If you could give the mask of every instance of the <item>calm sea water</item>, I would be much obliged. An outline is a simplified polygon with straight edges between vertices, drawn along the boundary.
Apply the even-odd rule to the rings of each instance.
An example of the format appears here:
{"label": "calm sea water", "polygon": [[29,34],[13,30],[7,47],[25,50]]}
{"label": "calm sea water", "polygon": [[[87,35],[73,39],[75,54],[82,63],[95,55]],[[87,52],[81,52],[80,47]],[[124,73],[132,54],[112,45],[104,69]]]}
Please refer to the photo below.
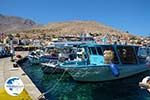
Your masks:
{"label": "calm sea water", "polygon": [[58,81],[62,75],[63,74],[53,74],[47,75],[43,74],[42,69],[41,71],[40,65],[31,65],[28,61],[24,63],[23,62],[22,67],[24,70],[41,92],[44,92],[48,90],[50,91],[46,96],[47,99],[50,100],[150,100],[150,93],[145,90],[139,88],[138,84],[145,76],[150,75],[150,72],[147,72],[143,74],[138,75],[128,78],[107,82],[88,83],[83,83],[74,81],[68,74],[65,74],[61,80],[62,81]]}

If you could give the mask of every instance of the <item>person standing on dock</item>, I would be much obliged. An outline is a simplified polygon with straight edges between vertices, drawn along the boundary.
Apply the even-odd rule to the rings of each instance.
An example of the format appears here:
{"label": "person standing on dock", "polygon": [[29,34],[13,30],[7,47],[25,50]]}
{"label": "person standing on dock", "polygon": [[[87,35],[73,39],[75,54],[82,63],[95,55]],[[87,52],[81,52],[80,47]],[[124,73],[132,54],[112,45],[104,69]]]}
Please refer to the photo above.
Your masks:
{"label": "person standing on dock", "polygon": [[12,46],[10,51],[11,57],[11,61],[13,62],[14,61],[13,57],[15,54],[14,48]]}
{"label": "person standing on dock", "polygon": [[13,36],[11,35],[9,36],[10,40],[10,45],[11,51],[10,49],[11,59],[12,63],[14,61],[13,57],[15,54],[14,48],[13,45]]}

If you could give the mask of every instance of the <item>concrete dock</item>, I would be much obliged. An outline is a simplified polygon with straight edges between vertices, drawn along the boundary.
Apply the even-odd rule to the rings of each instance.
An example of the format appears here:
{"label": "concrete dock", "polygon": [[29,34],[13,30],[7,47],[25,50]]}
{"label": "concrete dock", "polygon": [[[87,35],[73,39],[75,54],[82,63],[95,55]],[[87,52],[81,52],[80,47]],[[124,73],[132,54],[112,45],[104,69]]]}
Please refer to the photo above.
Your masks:
{"label": "concrete dock", "polygon": [[[13,68],[13,64],[15,63],[10,61],[10,57],[6,58],[1,58],[0,61],[0,89],[4,89],[4,84],[5,82],[9,77],[16,76],[20,78],[21,78],[22,82],[23,81],[25,88],[25,89],[31,98],[33,100],[37,100],[38,98],[41,94],[41,93],[38,89],[33,83],[31,80],[25,73],[22,69],[21,67],[15,68]],[[20,51],[15,53],[17,54],[15,55],[19,55],[18,54],[22,56],[23,57],[27,56],[28,52],[26,51]]]}

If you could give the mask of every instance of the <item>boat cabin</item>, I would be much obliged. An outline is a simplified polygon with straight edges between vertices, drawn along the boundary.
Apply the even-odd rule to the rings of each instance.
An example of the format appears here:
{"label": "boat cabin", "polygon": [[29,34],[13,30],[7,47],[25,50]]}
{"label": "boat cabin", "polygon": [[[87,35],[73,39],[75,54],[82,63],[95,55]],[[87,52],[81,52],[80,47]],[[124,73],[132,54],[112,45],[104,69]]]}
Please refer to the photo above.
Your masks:
{"label": "boat cabin", "polygon": [[[85,45],[81,45],[78,47],[77,58],[83,61],[87,60],[88,64],[94,64],[98,65],[105,64],[105,63],[106,57],[107,59],[112,58],[111,61],[111,63],[118,64],[138,64],[140,63],[137,55],[138,50],[138,46],[122,45],[107,45],[91,44],[83,44]],[[107,55],[105,54],[106,52],[107,50]],[[112,51],[112,55],[111,53]]]}

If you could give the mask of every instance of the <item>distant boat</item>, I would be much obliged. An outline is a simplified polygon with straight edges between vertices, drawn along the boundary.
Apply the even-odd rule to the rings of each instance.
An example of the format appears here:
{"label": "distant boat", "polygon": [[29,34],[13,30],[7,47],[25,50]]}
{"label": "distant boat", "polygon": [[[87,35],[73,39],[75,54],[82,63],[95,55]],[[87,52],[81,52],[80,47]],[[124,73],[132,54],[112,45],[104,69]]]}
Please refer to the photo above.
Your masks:
{"label": "distant boat", "polygon": [[35,50],[37,51],[33,51],[29,53],[28,58],[31,64],[37,64],[44,63],[55,60],[58,60],[58,57],[50,55],[51,54],[47,54],[42,50]]}
{"label": "distant boat", "polygon": [[40,53],[37,51],[32,51],[31,53],[30,51],[27,57],[30,63],[33,64],[39,64],[40,60],[39,61]]}
{"label": "distant boat", "polygon": [[[140,60],[137,54],[138,52],[138,46],[120,45],[107,45],[89,44],[83,44],[85,45],[81,45],[78,47],[77,58],[79,58],[75,61],[67,61],[61,64],[60,63],[60,67],[67,71],[72,76],[74,80],[79,81],[85,81],[92,82],[101,81],[105,81],[114,80],[127,77],[144,72],[149,70],[150,68],[150,67],[146,66],[146,62],[142,62],[138,61]],[[112,63],[105,64],[105,58],[103,53],[107,50],[111,50],[113,52],[113,56],[114,56],[111,62]]]}
{"label": "distant boat", "polygon": [[[64,72],[64,68],[63,70],[59,65],[59,64],[65,62],[63,61],[72,60],[76,58],[76,52],[75,54],[76,48],[75,47],[69,46],[64,46],[62,47],[55,47],[55,49],[57,49],[58,54],[58,58],[55,60],[49,60],[49,62],[41,63],[41,68],[43,72],[43,73],[47,74],[56,73],[54,74],[59,73],[60,73]],[[51,48],[50,46],[49,50]]]}
{"label": "distant boat", "polygon": [[64,36],[60,37],[57,39],[53,39],[53,40],[50,45],[58,46],[62,47],[60,46],[74,46],[75,47],[81,44],[92,43],[96,43],[96,42],[92,36],[88,35],[82,35],[80,36],[76,36],[78,37],[72,36]]}
{"label": "distant boat", "polygon": [[52,61],[48,63],[41,63],[41,68],[43,72],[43,73],[48,74],[53,74],[56,73],[54,74],[59,73],[63,73],[64,72],[64,68],[63,70],[59,65],[58,67],[59,63],[56,61]]}
{"label": "distant boat", "polygon": [[9,48],[8,46],[7,49],[6,48],[6,46],[4,44],[0,44],[0,58],[3,57],[9,57],[11,55],[9,50],[7,50]]}

